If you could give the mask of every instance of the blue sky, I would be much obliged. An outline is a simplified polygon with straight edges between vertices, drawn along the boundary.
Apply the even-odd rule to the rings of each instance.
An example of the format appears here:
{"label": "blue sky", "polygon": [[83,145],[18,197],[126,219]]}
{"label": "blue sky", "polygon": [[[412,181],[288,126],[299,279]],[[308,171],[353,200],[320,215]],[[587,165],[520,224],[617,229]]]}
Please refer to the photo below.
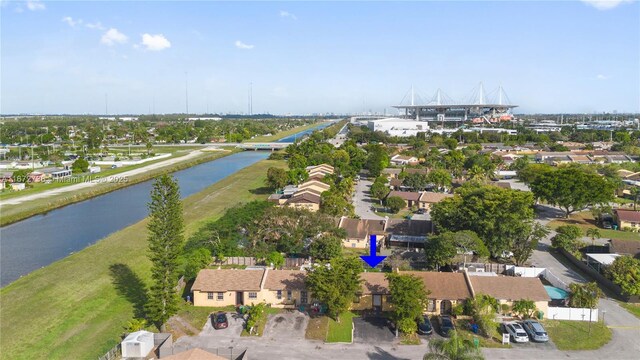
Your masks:
{"label": "blue sky", "polygon": [[640,3],[627,1],[499,2],[195,2],[1,1],[0,113],[105,113],[105,94],[108,94],[109,113],[172,113],[185,111],[185,81],[188,77],[189,112],[246,112],[248,85],[253,82],[253,112],[273,114],[331,112],[393,111],[390,106],[399,103],[413,85],[422,98],[430,99],[439,87],[453,99],[465,99],[481,80],[487,92],[502,85],[512,103],[521,105],[517,112],[640,112]]}

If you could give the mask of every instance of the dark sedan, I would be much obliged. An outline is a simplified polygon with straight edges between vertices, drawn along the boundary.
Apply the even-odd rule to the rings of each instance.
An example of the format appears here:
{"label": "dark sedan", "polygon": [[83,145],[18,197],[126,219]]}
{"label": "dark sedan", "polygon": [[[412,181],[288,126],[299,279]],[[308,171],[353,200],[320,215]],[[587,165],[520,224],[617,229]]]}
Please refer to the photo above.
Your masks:
{"label": "dark sedan", "polygon": [[455,330],[455,326],[450,316],[446,315],[441,315],[439,318],[441,335],[448,337],[450,331]]}
{"label": "dark sedan", "polygon": [[423,315],[423,321],[418,323],[418,333],[422,335],[431,335],[433,332],[433,328],[428,316],[427,315]]}
{"label": "dark sedan", "polygon": [[224,329],[228,327],[228,321],[227,317],[225,313],[220,312],[216,314],[212,314],[211,318],[214,329]]}

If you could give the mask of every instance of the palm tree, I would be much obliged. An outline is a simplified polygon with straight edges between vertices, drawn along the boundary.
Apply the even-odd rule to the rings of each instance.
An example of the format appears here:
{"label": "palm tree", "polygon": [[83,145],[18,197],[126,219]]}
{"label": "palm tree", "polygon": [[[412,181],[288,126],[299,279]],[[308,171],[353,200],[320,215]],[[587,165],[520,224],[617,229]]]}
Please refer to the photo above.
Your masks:
{"label": "palm tree", "polygon": [[634,211],[637,211],[637,204],[639,200],[640,194],[640,188],[639,188],[636,186],[635,186],[630,189],[630,192],[633,198],[633,201]]}
{"label": "palm tree", "polygon": [[429,346],[430,352],[424,355],[423,360],[482,360],[484,358],[480,351],[473,345],[471,341],[463,339],[459,337],[457,331],[454,330],[449,332],[450,338],[447,340],[433,340],[429,341]]}
{"label": "palm tree", "polygon": [[586,235],[591,238],[592,242],[592,246],[593,245],[595,244],[595,240],[596,238],[600,238],[601,236],[599,229],[595,228],[590,228],[586,230]]}

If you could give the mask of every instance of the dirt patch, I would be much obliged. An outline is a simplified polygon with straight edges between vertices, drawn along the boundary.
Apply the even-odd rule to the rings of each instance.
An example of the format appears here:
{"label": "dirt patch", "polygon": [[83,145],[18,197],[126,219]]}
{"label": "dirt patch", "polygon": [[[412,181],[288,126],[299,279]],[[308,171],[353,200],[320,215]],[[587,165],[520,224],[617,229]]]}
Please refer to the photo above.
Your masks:
{"label": "dirt patch", "polygon": [[300,329],[301,331],[304,323],[304,318],[299,317],[295,319],[294,329],[299,331]]}
{"label": "dirt patch", "polygon": [[324,316],[316,317],[310,318],[307,327],[305,335],[305,339],[325,341],[328,328],[328,317]]}

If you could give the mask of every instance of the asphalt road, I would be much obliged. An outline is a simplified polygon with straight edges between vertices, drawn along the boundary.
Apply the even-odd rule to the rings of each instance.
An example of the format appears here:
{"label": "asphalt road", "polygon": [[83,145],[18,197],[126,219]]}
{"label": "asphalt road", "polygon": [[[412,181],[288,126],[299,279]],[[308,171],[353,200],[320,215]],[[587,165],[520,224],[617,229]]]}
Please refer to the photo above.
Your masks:
{"label": "asphalt road", "polygon": [[355,195],[353,198],[353,202],[356,214],[362,219],[367,219],[380,220],[384,219],[384,218],[375,214],[371,209],[372,205],[376,204],[378,200],[371,199],[369,196],[369,192],[372,182],[366,179],[362,179],[357,181],[355,187]]}

